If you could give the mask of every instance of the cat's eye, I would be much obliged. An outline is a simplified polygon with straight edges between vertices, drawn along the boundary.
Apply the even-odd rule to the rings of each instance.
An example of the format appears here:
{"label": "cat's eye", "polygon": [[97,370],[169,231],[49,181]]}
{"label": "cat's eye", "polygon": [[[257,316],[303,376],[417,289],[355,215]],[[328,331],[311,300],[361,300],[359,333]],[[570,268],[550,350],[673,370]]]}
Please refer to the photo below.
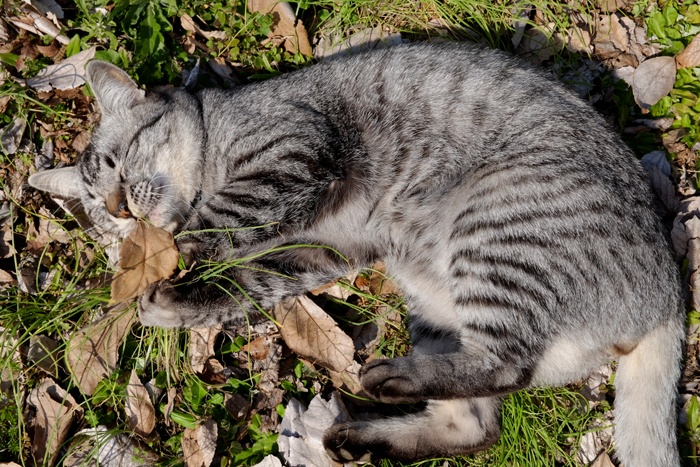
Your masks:
{"label": "cat's eye", "polygon": [[126,218],[131,216],[128,206],[125,194],[123,188],[119,187],[118,189],[108,195],[106,199],[106,203],[107,211],[114,217],[122,218]]}

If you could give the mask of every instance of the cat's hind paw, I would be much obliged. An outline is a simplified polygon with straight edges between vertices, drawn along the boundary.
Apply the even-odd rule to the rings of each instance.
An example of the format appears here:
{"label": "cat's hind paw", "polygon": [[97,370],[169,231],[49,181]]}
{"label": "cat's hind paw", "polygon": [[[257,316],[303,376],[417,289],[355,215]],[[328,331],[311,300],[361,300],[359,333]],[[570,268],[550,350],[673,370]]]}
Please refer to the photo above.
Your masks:
{"label": "cat's hind paw", "polygon": [[179,294],[173,286],[171,282],[167,280],[162,280],[149,285],[138,300],[138,304],[139,318],[142,325],[147,326],[156,326],[164,328],[169,328],[180,327],[184,325],[182,315],[178,310],[176,300]]}
{"label": "cat's hind paw", "polygon": [[417,402],[429,399],[423,391],[424,387],[421,383],[420,371],[414,367],[412,359],[408,356],[400,358],[375,360],[363,366],[360,372],[360,380],[362,387],[368,395],[385,403]]}
{"label": "cat's hind paw", "polygon": [[336,462],[343,463],[353,462],[359,464],[363,464],[369,462],[373,454],[381,456],[386,454],[390,447],[383,441],[375,439],[370,439],[365,435],[367,434],[362,428],[368,424],[361,422],[349,423],[337,424],[326,430],[323,436],[323,444],[329,457]]}

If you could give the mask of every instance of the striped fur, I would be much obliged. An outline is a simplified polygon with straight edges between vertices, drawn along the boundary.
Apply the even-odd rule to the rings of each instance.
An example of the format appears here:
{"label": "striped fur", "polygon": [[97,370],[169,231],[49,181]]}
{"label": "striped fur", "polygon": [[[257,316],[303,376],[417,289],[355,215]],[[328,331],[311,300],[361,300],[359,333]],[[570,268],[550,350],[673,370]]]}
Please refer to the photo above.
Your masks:
{"label": "striped fur", "polygon": [[[336,425],[323,439],[331,457],[343,461],[367,459],[367,452],[405,459],[474,452],[497,440],[499,396],[536,384],[563,384],[582,377],[610,358],[621,357],[618,376],[619,458],[628,467],[655,467],[679,465],[675,443],[674,404],[684,317],[677,270],[663,226],[652,210],[652,195],[644,172],[629,150],[592,109],[548,76],[503,53],[458,45],[413,45],[328,62],[268,81],[227,91],[205,90],[195,96],[174,88],[155,90],[147,96],[117,68],[96,60],[88,66],[89,80],[103,111],[103,119],[78,167],[60,175],[76,181],[62,193],[81,197],[89,215],[106,230],[126,236],[140,215],[171,231],[264,226],[232,234],[205,232],[188,234],[177,241],[190,259],[242,257],[279,245],[329,245],[361,267],[381,258],[405,292],[410,306],[415,347],[411,356],[372,362],[362,368],[361,381],[368,394],[387,402],[431,400],[425,413],[402,419]],[[249,262],[249,267],[228,272],[263,309],[345,273],[348,265],[329,249],[307,248],[282,249]],[[256,311],[227,278],[217,284],[153,285],[139,301],[141,323],[166,327],[210,325]],[[29,179],[38,188],[59,191],[49,172]]]}

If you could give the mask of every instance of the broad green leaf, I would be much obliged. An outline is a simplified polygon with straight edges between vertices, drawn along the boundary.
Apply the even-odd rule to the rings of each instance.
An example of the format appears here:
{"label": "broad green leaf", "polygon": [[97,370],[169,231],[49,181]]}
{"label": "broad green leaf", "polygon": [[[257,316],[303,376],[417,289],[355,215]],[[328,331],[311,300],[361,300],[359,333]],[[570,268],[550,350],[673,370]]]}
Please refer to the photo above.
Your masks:
{"label": "broad green leaf", "polygon": [[694,310],[693,310],[687,314],[689,326],[690,325],[700,324],[700,313]]}
{"label": "broad green leaf", "polygon": [[647,23],[649,30],[648,32],[650,36],[654,35],[661,39],[665,40],[666,36],[664,30],[666,23],[664,17],[660,12],[656,10],[649,14],[647,19]]}
{"label": "broad green leaf", "polygon": [[121,66],[121,58],[118,52],[114,50],[108,49],[109,50],[97,51],[95,53],[95,58],[101,60],[109,62],[117,66]]}
{"label": "broad green leaf", "polygon": [[18,55],[10,53],[0,53],[0,61],[4,63],[6,63],[14,67],[19,57]]}
{"label": "broad green leaf", "polygon": [[80,52],[81,51],[80,44],[80,36],[76,33],[70,40],[68,45],[66,47],[66,57],[69,57],[74,55]]}
{"label": "broad green leaf", "polygon": [[197,425],[196,423],[197,419],[195,416],[187,413],[183,413],[178,411],[173,411],[170,416],[173,421],[186,428],[196,429]]}
{"label": "broad green leaf", "polygon": [[693,395],[689,404],[687,413],[687,417],[688,421],[687,424],[688,428],[693,431],[697,430],[700,419],[700,406],[698,403],[697,396]]}
{"label": "broad green leaf", "polygon": [[678,12],[673,5],[674,2],[668,1],[665,6],[663,10],[663,16],[667,27],[668,26],[672,26],[675,24],[678,17]]}

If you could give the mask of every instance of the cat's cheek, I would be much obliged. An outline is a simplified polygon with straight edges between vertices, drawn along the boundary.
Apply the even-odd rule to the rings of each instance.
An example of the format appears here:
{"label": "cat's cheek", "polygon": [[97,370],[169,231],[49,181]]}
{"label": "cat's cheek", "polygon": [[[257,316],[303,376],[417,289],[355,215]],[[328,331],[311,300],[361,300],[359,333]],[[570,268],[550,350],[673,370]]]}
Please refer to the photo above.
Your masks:
{"label": "cat's cheek", "polygon": [[149,286],[138,300],[138,304],[139,318],[142,325],[147,326],[157,326],[163,328],[172,328],[183,326],[182,317],[175,304],[175,300],[177,293],[168,281],[160,281]]}

